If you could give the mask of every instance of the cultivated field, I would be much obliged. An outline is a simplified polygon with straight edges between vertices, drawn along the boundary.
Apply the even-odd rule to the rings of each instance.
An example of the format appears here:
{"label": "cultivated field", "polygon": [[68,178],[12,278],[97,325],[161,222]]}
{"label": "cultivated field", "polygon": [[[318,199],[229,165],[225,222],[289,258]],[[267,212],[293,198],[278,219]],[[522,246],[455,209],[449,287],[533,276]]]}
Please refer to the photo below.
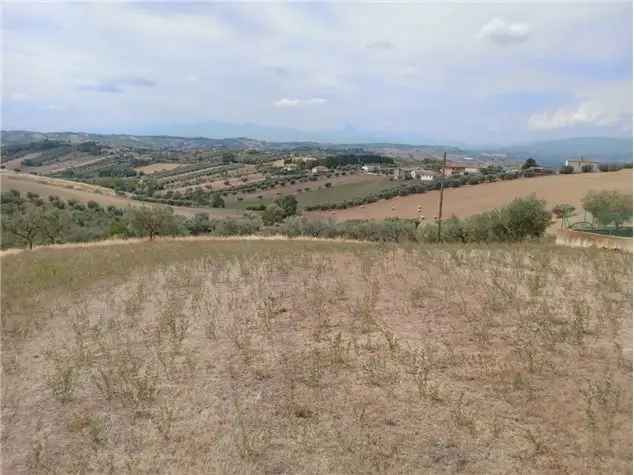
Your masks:
{"label": "cultivated field", "polygon": [[[548,176],[522,179],[445,189],[443,209],[443,216],[448,218],[452,216],[465,217],[503,206],[515,198],[535,193],[538,198],[546,200],[549,206],[559,203],[567,203],[575,205],[577,210],[581,210],[581,198],[590,190],[617,190],[623,192],[632,193],[632,170],[623,170],[616,172]],[[430,221],[438,212],[439,191],[434,191],[423,194],[409,195],[349,209],[307,213],[308,216],[330,217],[337,220],[360,219],[381,219],[391,217],[399,217],[416,218],[420,207],[423,215]]]}
{"label": "cultivated field", "polygon": [[171,171],[183,165],[180,163],[155,163],[153,164],[135,168],[136,171],[142,172],[146,174],[151,174],[163,171]]}
{"label": "cultivated field", "polygon": [[[242,195],[243,200],[239,201],[234,197],[227,197],[227,206],[241,208],[248,206],[270,203],[280,196],[291,194],[295,196],[300,207],[310,206],[311,205],[333,203],[358,198],[396,185],[396,183],[384,176],[357,173],[343,176],[329,178],[321,175],[317,181],[305,181]],[[331,187],[325,187],[325,183],[331,183]],[[262,195],[262,199],[257,198]]]}
{"label": "cultivated field", "polygon": [[542,242],[487,246],[382,247],[365,243],[300,240],[216,240],[186,239],[37,250],[2,257],[2,473],[11,473],[405,473],[630,473],[632,469],[632,275],[631,258],[620,253],[558,247]]}
{"label": "cultivated field", "polygon": [[[14,174],[5,172],[0,174],[0,183],[2,191],[9,191],[13,189],[25,193],[32,192],[44,197],[55,195],[65,200],[74,199],[81,202],[95,201],[104,206],[113,206],[125,208],[129,206],[154,206],[150,203],[146,203],[117,195],[111,189],[88,184],[27,174]],[[216,217],[224,217],[239,216],[238,212],[232,210],[182,207],[172,206],[177,214],[192,216],[198,213],[204,212]]]}

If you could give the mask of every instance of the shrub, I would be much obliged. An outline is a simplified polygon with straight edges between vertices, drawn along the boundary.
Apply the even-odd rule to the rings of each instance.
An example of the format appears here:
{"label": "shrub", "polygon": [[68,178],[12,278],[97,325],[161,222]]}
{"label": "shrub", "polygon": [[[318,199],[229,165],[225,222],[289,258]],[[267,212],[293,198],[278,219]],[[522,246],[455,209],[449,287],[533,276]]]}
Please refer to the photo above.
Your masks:
{"label": "shrub", "polygon": [[[550,223],[550,214],[545,208],[545,203],[532,196],[527,198],[517,199],[506,207],[475,215],[462,221],[454,217],[442,223],[441,232],[441,240],[446,241],[477,242],[504,241],[515,241],[533,237],[541,237]],[[434,242],[438,240],[438,224],[431,224],[420,225],[417,234],[419,241],[426,242]]]}
{"label": "shrub", "polygon": [[222,197],[219,193],[215,193],[213,197],[211,204],[212,208],[223,208],[225,207],[225,203],[223,198]]}
{"label": "shrub", "polygon": [[532,195],[528,198],[516,199],[507,206],[502,209],[504,225],[509,234],[510,240],[520,240],[529,237],[537,237],[542,236],[549,225],[551,220],[551,214],[545,208],[545,202]]}
{"label": "shrub", "polygon": [[297,208],[298,204],[297,199],[291,195],[287,195],[282,197],[275,200],[275,204],[282,209],[284,214],[283,218],[297,214]]}
{"label": "shrub", "polygon": [[286,216],[285,211],[278,205],[274,203],[266,207],[262,215],[262,220],[265,225],[272,225],[283,221]]}

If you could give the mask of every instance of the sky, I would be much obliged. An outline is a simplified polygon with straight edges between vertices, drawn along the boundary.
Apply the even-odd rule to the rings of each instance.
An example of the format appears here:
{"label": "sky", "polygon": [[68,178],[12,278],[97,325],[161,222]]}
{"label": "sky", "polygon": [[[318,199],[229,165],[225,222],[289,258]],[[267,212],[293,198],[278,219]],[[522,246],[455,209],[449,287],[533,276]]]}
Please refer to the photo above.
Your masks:
{"label": "sky", "polygon": [[222,136],[247,134],[255,138],[280,140],[309,139],[328,141],[390,141],[420,144],[507,144],[581,136],[632,137],[632,3],[530,3],[526,1],[500,4],[450,3],[170,3],[60,3],[3,2],[2,7],[2,129]]}

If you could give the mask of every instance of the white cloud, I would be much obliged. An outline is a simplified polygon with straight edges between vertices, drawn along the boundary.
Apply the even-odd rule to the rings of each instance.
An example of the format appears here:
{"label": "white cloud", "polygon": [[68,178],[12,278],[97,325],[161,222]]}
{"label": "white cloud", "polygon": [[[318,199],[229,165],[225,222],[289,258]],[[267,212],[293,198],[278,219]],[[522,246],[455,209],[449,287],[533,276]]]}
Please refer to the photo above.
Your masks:
{"label": "white cloud", "polygon": [[298,99],[300,98],[283,98],[279,100],[274,102],[274,106],[280,108],[288,108],[299,107],[303,106],[324,104],[326,102],[326,99],[315,97],[317,98]]}
{"label": "white cloud", "polygon": [[529,119],[529,128],[536,130],[551,130],[585,125],[604,126],[614,126],[619,124],[623,118],[620,114],[609,111],[596,102],[583,102],[575,108],[562,108],[552,111],[531,115]]}
{"label": "white cloud", "polygon": [[478,34],[478,38],[488,40],[498,44],[504,45],[523,42],[527,40],[530,35],[530,27],[525,23],[511,23],[499,18],[494,18],[482,27]]}

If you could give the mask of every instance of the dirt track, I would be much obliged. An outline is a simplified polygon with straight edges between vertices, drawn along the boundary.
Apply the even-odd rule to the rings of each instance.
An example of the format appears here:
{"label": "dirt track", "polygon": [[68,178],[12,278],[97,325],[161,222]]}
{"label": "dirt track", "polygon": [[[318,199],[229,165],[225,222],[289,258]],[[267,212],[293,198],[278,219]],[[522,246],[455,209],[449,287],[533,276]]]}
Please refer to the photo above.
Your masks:
{"label": "dirt track", "polygon": [[[568,175],[561,175],[505,181],[446,189],[444,197],[443,216],[465,217],[505,205],[514,199],[535,193],[538,198],[546,200],[549,207],[558,203],[570,203],[580,210],[582,197],[590,190],[606,189],[632,193],[632,170],[623,170],[618,172],[614,172]],[[363,206],[334,211],[305,213],[307,216],[332,218],[339,221],[353,219],[382,219],[390,217],[417,218],[418,214],[418,206],[427,220],[432,220],[438,211],[439,191],[394,198]]]}

